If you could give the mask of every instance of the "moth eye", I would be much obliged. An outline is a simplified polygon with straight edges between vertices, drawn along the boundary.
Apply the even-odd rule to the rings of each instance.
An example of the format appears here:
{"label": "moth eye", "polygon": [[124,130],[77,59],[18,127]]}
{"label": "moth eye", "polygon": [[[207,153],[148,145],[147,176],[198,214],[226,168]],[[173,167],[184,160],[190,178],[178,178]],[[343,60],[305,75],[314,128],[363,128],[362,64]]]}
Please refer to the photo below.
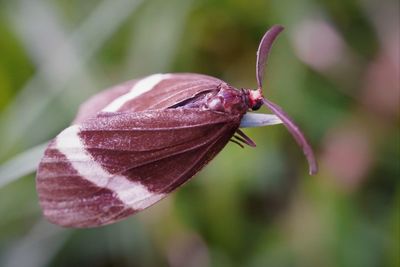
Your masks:
{"label": "moth eye", "polygon": [[261,105],[262,107],[262,102],[258,101],[252,106],[252,110],[255,111],[259,109],[260,109]]}

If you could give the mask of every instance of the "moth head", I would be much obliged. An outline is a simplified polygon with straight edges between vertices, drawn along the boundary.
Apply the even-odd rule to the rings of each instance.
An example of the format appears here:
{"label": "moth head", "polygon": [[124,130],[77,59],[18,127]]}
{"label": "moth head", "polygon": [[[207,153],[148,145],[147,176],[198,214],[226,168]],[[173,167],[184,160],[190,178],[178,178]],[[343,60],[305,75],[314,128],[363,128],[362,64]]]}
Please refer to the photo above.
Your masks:
{"label": "moth head", "polygon": [[260,109],[263,104],[263,101],[264,97],[263,97],[261,88],[260,88],[256,90],[248,90],[248,94],[247,99],[248,97],[249,108],[253,110],[254,111]]}

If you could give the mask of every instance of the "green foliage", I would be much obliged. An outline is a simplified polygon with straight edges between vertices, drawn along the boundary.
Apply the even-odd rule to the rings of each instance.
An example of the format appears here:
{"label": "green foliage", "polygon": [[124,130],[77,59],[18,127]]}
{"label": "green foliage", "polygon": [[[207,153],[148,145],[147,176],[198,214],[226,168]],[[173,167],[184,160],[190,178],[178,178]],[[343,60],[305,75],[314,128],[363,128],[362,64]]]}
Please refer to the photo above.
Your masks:
{"label": "green foliage", "polygon": [[[0,1],[0,218],[0,266],[316,266],[393,266],[399,266],[400,197],[399,88],[399,40],[392,37],[398,35],[398,2],[392,1],[377,4],[372,1],[215,1],[165,1],[161,0],[75,1],[59,0],[55,1],[36,1],[34,7],[30,1]],[[255,87],[255,51],[262,35],[271,24],[283,24],[287,28],[274,46],[267,69],[265,94],[283,107],[300,124],[316,150],[321,169],[316,177],[308,177],[305,158],[283,126],[246,130],[257,143],[257,148],[240,148],[232,143],[194,179],[157,205],[123,222],[97,229],[81,230],[62,229],[43,221],[35,192],[34,171],[43,149],[42,143],[51,139],[71,120],[78,105],[93,93],[122,81],[157,72],[198,72],[218,77],[237,87]]]}

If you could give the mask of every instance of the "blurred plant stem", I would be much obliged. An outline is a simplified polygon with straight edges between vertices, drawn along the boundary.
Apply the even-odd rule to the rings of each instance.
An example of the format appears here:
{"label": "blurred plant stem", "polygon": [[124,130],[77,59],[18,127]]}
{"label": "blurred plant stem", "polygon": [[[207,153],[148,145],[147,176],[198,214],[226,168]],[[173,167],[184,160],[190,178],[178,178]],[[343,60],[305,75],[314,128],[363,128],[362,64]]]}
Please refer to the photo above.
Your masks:
{"label": "blurred plant stem", "polygon": [[1,188],[12,182],[29,174],[36,171],[36,169],[47,145],[47,143],[39,145],[23,152],[19,154],[13,158],[0,165],[0,188]]}

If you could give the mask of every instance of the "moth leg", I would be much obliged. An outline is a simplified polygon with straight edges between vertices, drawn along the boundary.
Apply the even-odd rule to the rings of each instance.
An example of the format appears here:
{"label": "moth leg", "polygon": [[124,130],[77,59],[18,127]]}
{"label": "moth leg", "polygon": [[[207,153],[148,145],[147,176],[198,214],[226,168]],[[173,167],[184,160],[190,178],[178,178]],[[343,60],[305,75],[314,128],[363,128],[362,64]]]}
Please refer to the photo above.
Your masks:
{"label": "moth leg", "polygon": [[244,148],[244,147],[239,141],[232,139],[228,140],[238,145],[242,148]]}
{"label": "moth leg", "polygon": [[252,147],[256,147],[256,143],[244,133],[239,129],[237,129],[236,132],[239,135],[234,135],[233,137],[239,141],[247,145]]}

